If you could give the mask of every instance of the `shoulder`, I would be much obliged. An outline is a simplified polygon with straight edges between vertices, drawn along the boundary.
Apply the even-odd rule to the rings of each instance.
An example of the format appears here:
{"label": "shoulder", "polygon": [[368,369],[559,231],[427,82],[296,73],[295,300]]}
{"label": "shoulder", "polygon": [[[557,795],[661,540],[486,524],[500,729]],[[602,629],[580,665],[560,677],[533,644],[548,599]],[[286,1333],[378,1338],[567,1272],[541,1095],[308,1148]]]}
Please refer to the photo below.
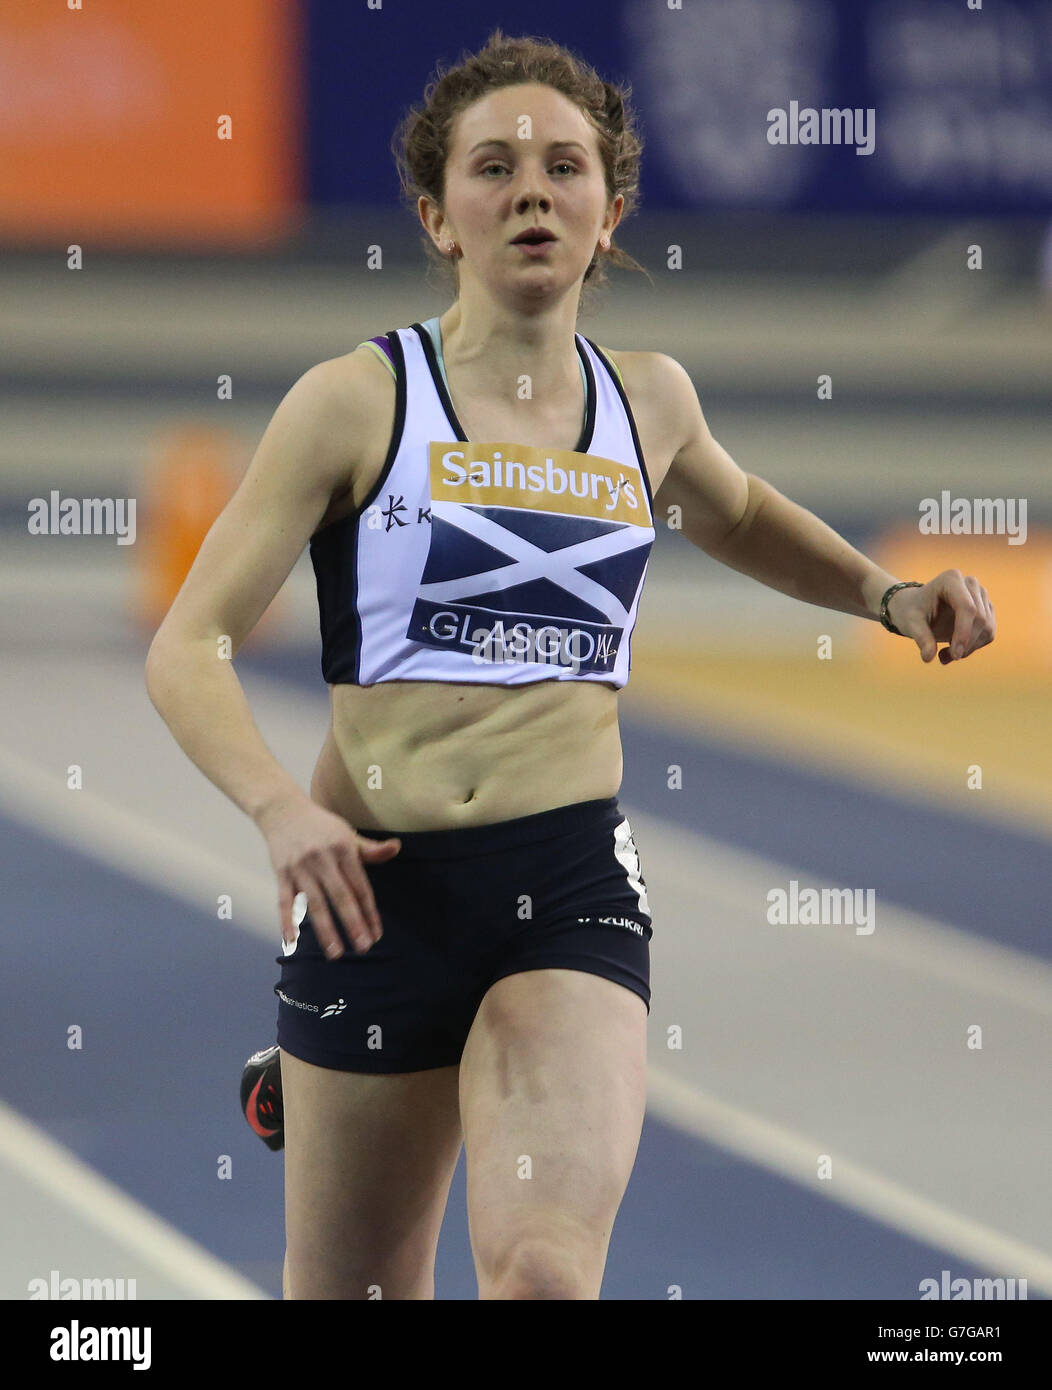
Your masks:
{"label": "shoulder", "polygon": [[676,359],[662,352],[614,350],[596,344],[618,371],[634,413],[642,412],[664,425],[664,431],[686,440],[699,432],[699,422],[703,424],[700,403],[689,373]]}
{"label": "shoulder", "polygon": [[389,416],[394,404],[395,383],[392,375],[381,361],[382,353],[375,345],[361,344],[350,352],[318,362],[302,375],[292,389],[304,400],[321,429],[336,430],[346,442],[348,430],[363,432],[374,421]]}
{"label": "shoulder", "polygon": [[596,342],[600,350],[619,371],[626,385],[633,383],[644,389],[655,390],[659,392],[682,392],[687,385],[693,390],[688,373],[679,362],[665,353],[653,351],[614,350]]}
{"label": "shoulder", "polygon": [[350,406],[370,400],[370,392],[385,381],[393,382],[393,376],[387,356],[375,341],[369,340],[359,344],[352,350],[344,354],[318,362],[304,373],[300,380],[306,389],[334,405],[341,403]]}
{"label": "shoulder", "polygon": [[618,349],[614,350],[596,342],[600,351],[612,364],[626,387],[656,395],[664,399],[669,398],[674,399],[693,392],[693,386],[688,373],[677,360],[662,352]]}
{"label": "shoulder", "polygon": [[[299,465],[297,471],[318,481],[334,500],[361,493],[371,479],[376,459],[384,459],[395,413],[395,383],[372,351],[359,347],[347,353],[317,362],[301,374],[282,399],[267,431],[287,469],[291,461]],[[328,511],[321,525],[332,519]]]}

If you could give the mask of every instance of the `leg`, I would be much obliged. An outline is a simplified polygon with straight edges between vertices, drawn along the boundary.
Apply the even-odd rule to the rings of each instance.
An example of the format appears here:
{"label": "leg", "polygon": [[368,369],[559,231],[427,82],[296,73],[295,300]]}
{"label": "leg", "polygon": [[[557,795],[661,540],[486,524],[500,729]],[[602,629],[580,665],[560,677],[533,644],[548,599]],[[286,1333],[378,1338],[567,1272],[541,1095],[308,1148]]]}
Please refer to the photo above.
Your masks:
{"label": "leg", "polygon": [[285,1299],[369,1299],[377,1286],[383,1299],[430,1299],[434,1297],[434,1259],[449,1189],[462,1141],[458,1104],[458,1066],[396,1074],[351,1073],[313,1066],[281,1050],[281,1062],[285,1112],[286,1252],[283,1285]]}
{"label": "leg", "polygon": [[499,979],[487,992],[472,1027],[460,1065],[461,1112],[466,1150],[469,1226],[481,1299],[598,1299],[614,1219],[634,1165],[645,1107],[647,1010],[642,998],[620,984],[583,971],[553,968],[527,971]]}

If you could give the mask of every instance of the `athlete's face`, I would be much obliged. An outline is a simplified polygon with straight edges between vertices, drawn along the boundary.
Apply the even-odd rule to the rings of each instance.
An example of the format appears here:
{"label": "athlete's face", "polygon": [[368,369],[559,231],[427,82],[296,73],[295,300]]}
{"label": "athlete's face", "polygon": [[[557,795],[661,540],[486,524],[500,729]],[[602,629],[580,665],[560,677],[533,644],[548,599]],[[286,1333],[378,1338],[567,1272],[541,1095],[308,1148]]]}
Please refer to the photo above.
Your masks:
{"label": "athlete's face", "polygon": [[[620,218],[624,200],[621,195],[609,202],[596,133],[580,109],[560,93],[542,84],[530,83],[499,89],[474,102],[455,120],[446,170],[445,217],[433,208],[427,224],[443,254],[450,240],[456,241],[462,276],[466,268],[491,285],[524,279],[537,288],[570,285],[585,274],[602,236],[609,236]],[[513,244],[513,238],[531,226],[544,226],[556,239],[535,250]]]}

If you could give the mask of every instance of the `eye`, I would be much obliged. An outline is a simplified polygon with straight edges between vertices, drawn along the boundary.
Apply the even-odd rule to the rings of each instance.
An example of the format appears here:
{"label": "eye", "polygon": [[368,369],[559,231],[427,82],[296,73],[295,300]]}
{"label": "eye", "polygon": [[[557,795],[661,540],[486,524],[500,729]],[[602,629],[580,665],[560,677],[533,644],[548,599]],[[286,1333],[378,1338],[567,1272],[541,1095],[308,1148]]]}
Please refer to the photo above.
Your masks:
{"label": "eye", "polygon": [[[487,174],[490,169],[503,169],[507,166],[495,161],[492,161],[481,167],[480,174]],[[573,172],[577,172],[576,166],[569,161],[559,161],[553,168],[566,168]]]}

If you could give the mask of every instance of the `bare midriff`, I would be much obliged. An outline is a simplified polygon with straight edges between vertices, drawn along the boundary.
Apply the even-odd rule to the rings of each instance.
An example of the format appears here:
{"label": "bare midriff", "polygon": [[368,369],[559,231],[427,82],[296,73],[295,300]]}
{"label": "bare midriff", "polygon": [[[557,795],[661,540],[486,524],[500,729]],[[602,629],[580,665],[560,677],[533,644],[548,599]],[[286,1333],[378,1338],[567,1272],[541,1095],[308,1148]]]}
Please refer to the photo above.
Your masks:
{"label": "bare midriff", "polygon": [[607,683],[548,679],[517,686],[401,681],[362,686],[343,684],[331,686],[332,724],[312,779],[312,799],[346,819],[355,828],[402,831],[456,828],[513,819],[571,803],[616,795],[622,779],[622,757],[615,688]]}

